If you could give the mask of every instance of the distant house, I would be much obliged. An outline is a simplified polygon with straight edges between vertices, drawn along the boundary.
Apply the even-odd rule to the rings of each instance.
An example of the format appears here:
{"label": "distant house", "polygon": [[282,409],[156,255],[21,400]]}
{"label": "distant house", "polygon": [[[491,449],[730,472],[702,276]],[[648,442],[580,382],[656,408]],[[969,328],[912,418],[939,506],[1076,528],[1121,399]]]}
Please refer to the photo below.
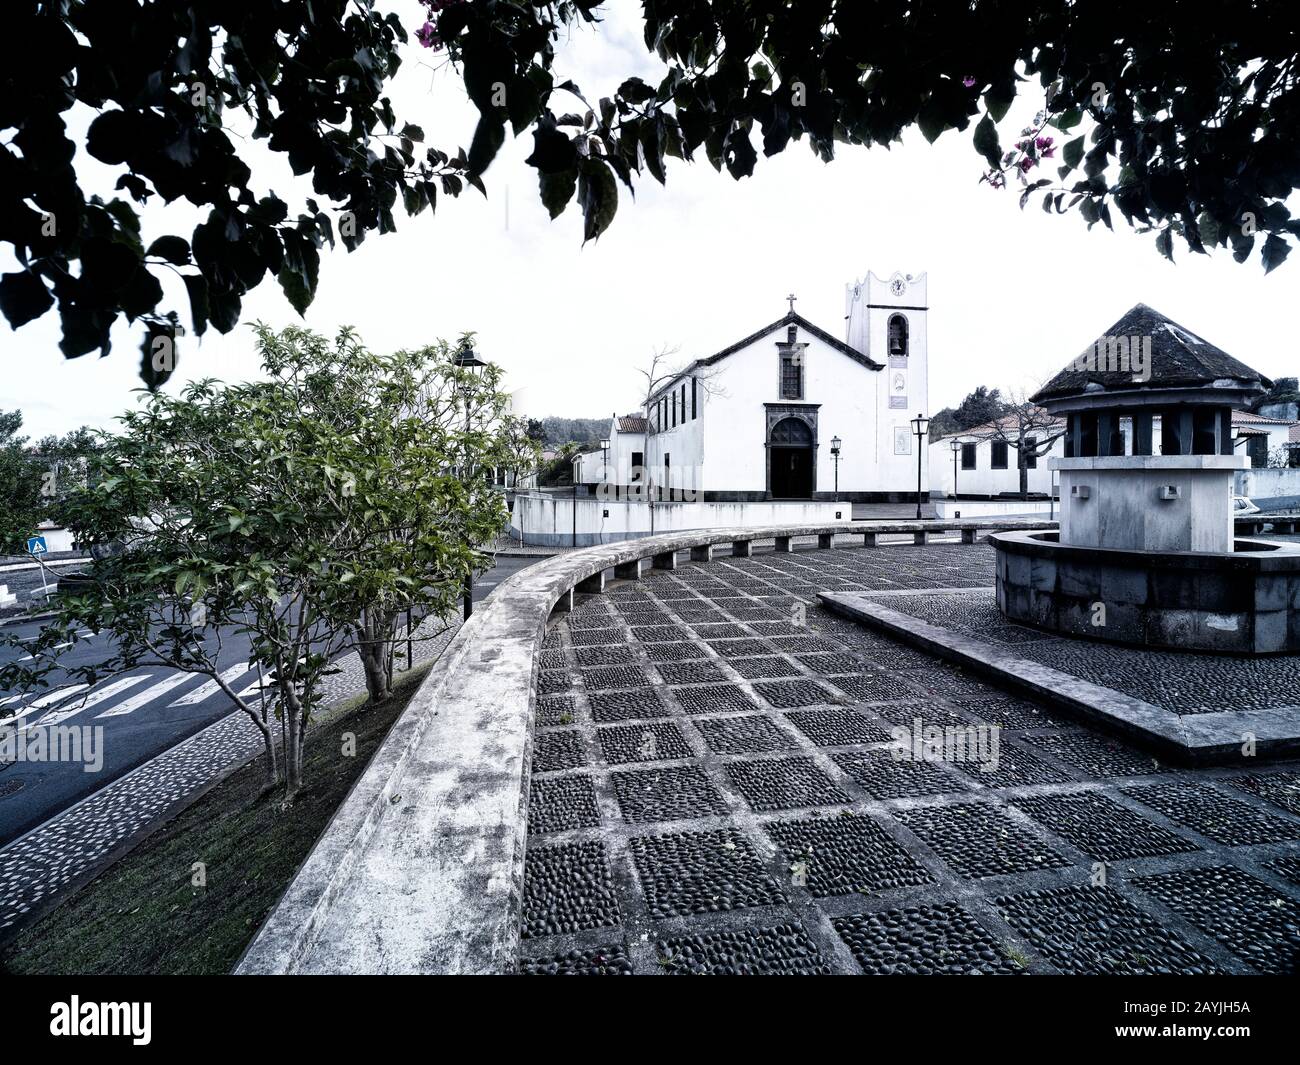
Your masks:
{"label": "distant house", "polygon": [[604,485],[611,498],[636,498],[636,493],[628,490],[645,484],[645,440],[647,429],[647,420],[638,413],[612,417],[604,442],[606,447],[589,447],[573,458],[575,483],[591,486]]}
{"label": "distant house", "polygon": [[649,479],[646,464],[646,439],[649,427],[648,420],[639,413],[612,416],[605,442],[609,445],[575,457],[575,479],[577,483],[592,485],[603,484],[611,497],[617,499],[641,497]]}
{"label": "distant house", "polygon": [[[932,490],[945,497],[976,498],[993,498],[1004,495],[1018,495],[1020,491],[1019,451],[1002,437],[1016,438],[1018,421],[1014,415],[1007,417],[939,438],[929,444],[930,481]],[[1043,455],[1027,455],[1027,490],[1032,495],[1046,496],[1051,492],[1052,474],[1047,459],[1064,456],[1064,439],[1059,437]],[[1045,433],[1049,435],[1064,429],[1064,422],[1053,421],[1040,432],[1026,432],[1027,441],[1034,441]]]}
{"label": "distant house", "polygon": [[1244,447],[1245,453],[1250,457],[1252,468],[1266,468],[1269,464],[1270,456],[1275,453],[1294,454],[1294,450],[1289,448],[1293,432],[1300,424],[1293,419],[1260,415],[1244,411],[1234,410],[1232,414],[1233,441],[1245,441],[1245,444],[1236,444],[1238,448]]}

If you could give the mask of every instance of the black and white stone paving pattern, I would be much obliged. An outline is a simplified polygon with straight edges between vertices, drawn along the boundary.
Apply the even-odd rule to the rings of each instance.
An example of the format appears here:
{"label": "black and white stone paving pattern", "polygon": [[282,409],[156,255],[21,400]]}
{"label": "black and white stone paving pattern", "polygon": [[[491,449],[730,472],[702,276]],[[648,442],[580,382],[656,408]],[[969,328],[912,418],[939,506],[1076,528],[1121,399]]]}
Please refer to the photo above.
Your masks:
{"label": "black and white stone paving pattern", "polygon": [[[51,903],[59,894],[96,872],[119,850],[186,799],[224,773],[260,754],[264,748],[261,734],[243,711],[235,711],[109,784],[0,849],[0,936],[10,933],[33,913]],[[354,652],[338,660],[339,672],[327,676],[324,686],[328,703],[336,703],[366,692],[360,657]],[[459,628],[459,622],[444,630],[441,622],[431,618],[418,630],[412,656],[417,664],[438,657]]]}
{"label": "black and white stone paving pattern", "polygon": [[[952,620],[955,603],[979,603],[993,582],[994,553],[985,545],[910,545],[717,558],[610,584],[553,619],[538,672],[520,968],[524,973],[657,974],[736,973],[1203,973],[1300,972],[1300,764],[1189,770],[1166,765],[1124,740],[1085,727],[822,608],[815,596],[828,588],[888,594],[890,608]],[[1225,677],[1200,678],[1184,656],[1161,684],[1164,657],[1113,668],[1191,714],[1225,705]],[[893,730],[935,727],[999,737],[994,770],[955,751],[937,760],[896,757]],[[1241,670],[1230,683],[1252,685],[1241,706],[1275,705],[1278,684],[1300,678],[1300,663],[1278,661],[1261,675]]]}
{"label": "black and white stone paving pattern", "polygon": [[1064,637],[1007,622],[998,611],[992,586],[963,593],[926,596],[888,595],[876,600],[891,609],[984,641],[1014,646],[1014,654],[1106,688],[1110,688],[1180,715],[1212,713],[1228,710],[1267,709],[1300,706],[1300,654],[1250,657],[1138,649],[1090,640]]}

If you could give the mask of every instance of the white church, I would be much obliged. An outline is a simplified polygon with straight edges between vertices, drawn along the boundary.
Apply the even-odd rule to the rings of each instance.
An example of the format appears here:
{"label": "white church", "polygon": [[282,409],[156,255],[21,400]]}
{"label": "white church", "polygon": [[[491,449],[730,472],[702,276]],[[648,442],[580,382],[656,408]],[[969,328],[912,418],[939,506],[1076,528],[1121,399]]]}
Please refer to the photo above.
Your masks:
{"label": "white church", "polygon": [[928,492],[927,447],[914,436],[913,417],[928,410],[926,276],[895,273],[883,279],[869,272],[865,278],[846,285],[843,339],[797,313],[792,296],[788,313],[714,354],[691,362],[656,388],[642,413],[613,418],[607,447],[575,459],[575,482],[598,487],[604,498],[739,503],[798,501],[884,503],[915,502],[918,488],[918,445],[922,491]]}

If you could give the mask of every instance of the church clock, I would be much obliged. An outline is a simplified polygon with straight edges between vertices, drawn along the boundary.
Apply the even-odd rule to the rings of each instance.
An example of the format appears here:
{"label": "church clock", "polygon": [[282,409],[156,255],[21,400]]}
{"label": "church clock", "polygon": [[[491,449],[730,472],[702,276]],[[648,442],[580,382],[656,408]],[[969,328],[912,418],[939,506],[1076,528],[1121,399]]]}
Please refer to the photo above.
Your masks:
{"label": "church clock", "polygon": [[907,284],[905,280],[901,277],[895,277],[890,284],[890,290],[893,296],[897,298],[902,296],[906,290]]}

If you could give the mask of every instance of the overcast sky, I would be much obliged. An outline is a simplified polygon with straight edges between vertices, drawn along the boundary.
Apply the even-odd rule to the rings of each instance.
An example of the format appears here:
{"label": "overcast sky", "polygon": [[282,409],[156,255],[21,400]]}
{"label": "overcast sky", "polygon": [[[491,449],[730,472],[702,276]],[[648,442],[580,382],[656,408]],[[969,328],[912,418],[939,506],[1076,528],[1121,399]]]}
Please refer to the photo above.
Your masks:
{"label": "overcast sky", "polygon": [[[317,295],[305,323],[321,332],[352,323],[375,349],[413,346],[474,329],[482,356],[503,365],[525,415],[601,416],[637,407],[637,373],[657,346],[679,346],[681,361],[713,353],[784,313],[789,291],[798,295],[797,310],[836,336],[844,336],[844,284],[870,271],[929,274],[930,395],[935,410],[955,403],[977,385],[1033,389],[1136,303],[1144,301],[1269,376],[1300,373],[1300,256],[1265,277],[1256,257],[1240,266],[1226,253],[1198,257],[1176,248],[1176,265],[1156,254],[1152,237],[1087,228],[1077,215],[1046,216],[1035,201],[1021,213],[1016,187],[998,192],[976,183],[982,166],[967,132],[949,131],[932,147],[915,131],[890,150],[840,147],[835,162],[825,166],[801,142],[758,164],[754,177],[738,182],[711,169],[702,153],[691,166],[670,159],[666,189],[644,175],[634,203],[620,184],[620,209],[610,230],[584,248],[581,215],[575,203],[553,223],[540,205],[533,171],[522,162],[532,148],[531,134],[507,145],[486,176],[489,199],[472,190],[413,220],[398,214],[399,234],[369,238],[357,253],[325,252]],[[138,387],[139,332],[121,325],[109,357],[65,361],[57,350],[58,322],[53,312],[13,334],[0,322],[0,409],[21,408],[32,437],[88,424],[108,427]],[[557,62],[557,82],[571,76],[593,102],[633,73],[657,81],[657,66],[642,46],[638,3],[617,0],[599,31],[578,29]],[[392,93],[400,119],[423,125],[429,143],[451,151],[470,140],[476,115],[454,73],[434,70],[443,57],[413,45]],[[242,322],[231,334],[184,340],[179,371],[168,389],[189,378],[246,379],[259,371],[246,322],[291,323],[298,317],[270,281],[246,298]],[[251,140],[245,156],[264,183],[293,204],[310,191]],[[183,206],[146,210],[145,241],[165,231],[189,234],[196,218]],[[1001,126],[1007,141],[1040,103],[1027,97]],[[412,0],[393,4],[416,30],[421,8]]]}

